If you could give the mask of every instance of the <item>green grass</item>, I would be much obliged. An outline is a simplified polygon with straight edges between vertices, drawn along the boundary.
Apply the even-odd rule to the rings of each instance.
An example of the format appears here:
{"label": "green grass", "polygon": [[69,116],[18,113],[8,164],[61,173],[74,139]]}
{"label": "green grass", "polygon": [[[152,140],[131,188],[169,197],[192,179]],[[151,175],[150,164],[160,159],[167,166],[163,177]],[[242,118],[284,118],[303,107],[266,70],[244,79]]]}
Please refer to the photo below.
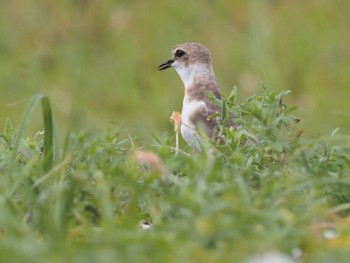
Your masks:
{"label": "green grass", "polygon": [[[154,142],[146,145],[114,127],[104,131],[86,130],[68,133],[64,142],[54,142],[56,130],[47,96],[36,95],[29,102],[19,129],[14,128],[9,119],[0,137],[0,260],[4,262],[224,262],[243,262],[254,255],[271,251],[279,251],[291,256],[293,250],[299,249],[303,252],[299,262],[347,262],[349,241],[348,220],[350,192],[349,187],[350,166],[349,149],[344,143],[350,138],[337,135],[336,129],[330,136],[310,138],[303,135],[293,109],[285,104],[285,98],[289,92],[275,93],[264,87],[258,94],[241,103],[236,102],[237,89],[233,89],[223,102],[212,101],[222,106],[221,124],[233,113],[239,128],[233,132],[220,125],[217,132],[226,135],[221,138],[222,143],[204,142],[202,151],[195,153],[183,146],[176,157],[173,149],[175,142],[174,136],[168,137],[154,134]],[[23,137],[23,128],[28,125],[33,110],[41,101],[45,133],[40,132],[28,138]],[[135,161],[135,154],[140,151],[157,156],[155,163]],[[334,239],[324,238],[323,231],[335,228],[339,235]],[[139,226],[141,221],[151,222],[151,229],[146,231]]]}

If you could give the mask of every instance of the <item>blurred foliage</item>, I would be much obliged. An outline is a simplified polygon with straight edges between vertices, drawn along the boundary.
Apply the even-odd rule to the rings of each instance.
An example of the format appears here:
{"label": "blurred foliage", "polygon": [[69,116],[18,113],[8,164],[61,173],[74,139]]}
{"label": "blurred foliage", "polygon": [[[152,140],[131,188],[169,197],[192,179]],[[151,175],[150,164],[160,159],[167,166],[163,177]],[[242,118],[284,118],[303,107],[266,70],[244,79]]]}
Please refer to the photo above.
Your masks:
{"label": "blurred foliage", "polygon": [[[36,95],[30,100],[20,126],[24,128],[31,118],[32,108],[41,101],[43,108],[45,132],[39,132],[33,137],[23,138],[21,130],[15,129],[9,118],[0,137],[0,262],[244,262],[261,252],[279,251],[287,257],[296,259],[300,262],[313,262],[328,263],[331,258],[341,263],[348,261],[350,192],[349,188],[350,166],[350,148],[339,144],[336,130],[329,136],[315,140],[302,136],[297,118],[293,115],[293,109],[284,102],[289,91],[276,93],[264,87],[262,95],[255,95],[241,103],[237,103],[238,91],[234,89],[221,101],[212,101],[222,106],[218,131],[221,138],[221,143],[203,140],[202,151],[193,152],[188,148],[182,148],[176,157],[173,148],[175,138],[154,135],[154,143],[138,148],[135,143],[124,131],[112,128],[97,132],[83,130],[69,133],[64,143],[53,143],[48,146],[56,153],[49,170],[45,158],[45,142],[48,128],[50,141],[58,131],[53,127],[50,103],[43,102],[47,97]],[[224,128],[225,119],[233,113],[239,126],[236,130]],[[151,227],[147,230],[142,230],[140,223]],[[333,233],[331,238],[325,235],[327,231]]]}
{"label": "blurred foliage", "polygon": [[335,127],[341,127],[341,133],[350,131],[348,104],[350,93],[350,34],[348,29],[350,1],[314,0],[279,0],[261,1],[257,0],[213,1],[124,1],[70,0],[54,1],[38,0],[34,1],[18,0],[6,1],[2,0],[0,12],[0,125],[5,125],[6,117],[10,117],[16,123],[28,99],[36,92],[44,93],[50,98],[61,131],[89,126],[104,128],[112,121],[132,135],[152,140],[150,134],[158,130],[171,131],[168,119],[172,111],[181,109],[183,90],[182,84],[175,72],[158,73],[157,65],[169,58],[171,47],[180,42],[199,41],[211,49],[214,61],[214,68],[223,93],[227,93],[233,85],[238,85],[242,101],[259,90],[261,81],[276,90],[291,89],[290,103],[298,105],[303,127],[308,134],[326,134]]}

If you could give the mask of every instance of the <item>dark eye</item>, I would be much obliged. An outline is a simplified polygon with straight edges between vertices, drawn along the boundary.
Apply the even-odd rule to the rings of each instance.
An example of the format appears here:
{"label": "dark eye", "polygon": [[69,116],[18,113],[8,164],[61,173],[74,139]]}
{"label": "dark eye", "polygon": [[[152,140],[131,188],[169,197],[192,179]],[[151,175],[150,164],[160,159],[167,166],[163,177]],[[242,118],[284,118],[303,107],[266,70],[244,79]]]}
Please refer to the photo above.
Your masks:
{"label": "dark eye", "polygon": [[180,50],[176,50],[175,55],[177,57],[181,57],[186,53],[184,51]]}

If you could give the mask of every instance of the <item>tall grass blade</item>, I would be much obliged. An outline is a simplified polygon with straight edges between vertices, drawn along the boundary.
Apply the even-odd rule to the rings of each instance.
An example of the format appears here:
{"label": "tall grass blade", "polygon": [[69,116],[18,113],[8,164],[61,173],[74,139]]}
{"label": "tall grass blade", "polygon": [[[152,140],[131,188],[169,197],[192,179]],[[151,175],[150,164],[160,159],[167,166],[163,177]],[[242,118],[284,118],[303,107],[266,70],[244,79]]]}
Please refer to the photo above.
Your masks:
{"label": "tall grass blade", "polygon": [[53,163],[54,136],[53,125],[53,118],[50,104],[49,100],[47,96],[42,94],[35,94],[29,101],[25,109],[15,141],[13,151],[9,161],[9,166],[11,170],[16,159],[19,149],[20,141],[23,136],[25,130],[29,124],[33,112],[37,105],[41,102],[44,125],[44,130],[45,130],[43,147],[44,161],[44,167],[45,171],[49,171],[52,167]]}

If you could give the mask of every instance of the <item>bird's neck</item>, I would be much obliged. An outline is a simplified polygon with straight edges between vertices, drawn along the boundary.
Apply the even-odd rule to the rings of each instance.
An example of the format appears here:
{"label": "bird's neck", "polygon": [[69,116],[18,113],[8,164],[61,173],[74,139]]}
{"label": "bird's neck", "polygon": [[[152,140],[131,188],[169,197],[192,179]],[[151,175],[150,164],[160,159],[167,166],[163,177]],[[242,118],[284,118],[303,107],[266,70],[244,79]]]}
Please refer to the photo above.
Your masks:
{"label": "bird's neck", "polygon": [[195,64],[184,67],[186,66],[176,68],[177,72],[181,78],[184,84],[185,88],[185,93],[195,85],[201,84],[202,85],[206,85],[206,83],[211,83],[216,82],[214,73],[211,65],[199,64]]}

